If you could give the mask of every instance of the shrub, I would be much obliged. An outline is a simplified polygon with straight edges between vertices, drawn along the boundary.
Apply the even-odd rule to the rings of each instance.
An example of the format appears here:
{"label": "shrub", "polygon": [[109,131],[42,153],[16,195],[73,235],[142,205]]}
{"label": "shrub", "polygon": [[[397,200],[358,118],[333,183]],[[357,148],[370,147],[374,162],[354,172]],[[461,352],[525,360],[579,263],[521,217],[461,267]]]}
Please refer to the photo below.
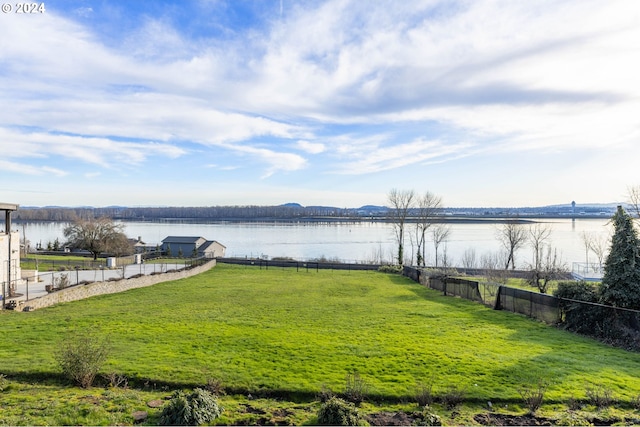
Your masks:
{"label": "shrub", "polygon": [[345,389],[344,396],[346,400],[355,404],[358,405],[364,401],[368,389],[368,385],[364,379],[356,372],[347,374],[346,379],[346,384]]}
{"label": "shrub", "polygon": [[604,314],[599,307],[566,300],[572,300],[596,303],[599,299],[598,290],[595,285],[584,281],[563,281],[558,283],[554,296],[565,299],[560,301],[560,306],[563,316],[563,325],[565,329],[576,332],[590,335],[597,329],[596,325],[603,320]]}
{"label": "shrub", "polygon": [[116,388],[122,388],[126,389],[128,386],[128,381],[127,377],[116,372],[111,372],[102,376],[106,382],[109,387]]}
{"label": "shrub", "polygon": [[90,334],[78,334],[66,338],[55,355],[55,357],[64,375],[75,383],[83,388],[87,388],[92,385],[96,375],[109,355],[110,348],[108,339],[102,339]]}
{"label": "shrub", "polygon": [[355,405],[338,398],[333,397],[321,405],[318,414],[318,425],[352,426],[364,425],[364,421],[361,417]]}
{"label": "shrub", "polygon": [[582,409],[582,404],[580,400],[576,398],[572,395],[568,400],[568,402],[567,403],[570,410],[578,410]]}
{"label": "shrub", "polygon": [[586,393],[589,403],[595,406],[599,409],[608,407],[615,403],[612,390],[609,389],[602,386],[597,387],[588,387]]}
{"label": "shrub", "polygon": [[322,403],[324,403],[335,397],[335,393],[330,389],[324,385],[323,385],[319,393],[318,394],[318,400]]}
{"label": "shrub", "polygon": [[60,276],[54,279],[54,287],[61,290],[66,288],[70,286],[70,281],[68,275],[69,274],[61,274]]}
{"label": "shrub", "polygon": [[432,412],[431,411],[429,406],[425,406],[421,415],[421,419],[415,423],[415,425],[422,426],[441,426],[442,422],[440,417]]}
{"label": "shrub", "polygon": [[559,419],[555,420],[555,425],[564,426],[591,426],[593,425],[590,421],[578,414],[574,412],[569,412],[562,415]]}
{"label": "shrub", "polygon": [[640,253],[637,249],[640,245],[640,239],[634,225],[634,219],[619,205],[612,219],[614,230],[611,242],[611,249],[605,261],[604,272],[601,285],[601,303],[636,310],[640,309]]}
{"label": "shrub", "polygon": [[216,378],[208,378],[207,381],[206,390],[207,390],[215,396],[220,396],[225,394],[224,387],[222,381]]}
{"label": "shrub", "polygon": [[634,398],[632,398],[631,403],[632,407],[637,410],[640,410],[640,394]]}
{"label": "shrub", "polygon": [[445,406],[449,409],[453,409],[459,405],[464,402],[465,390],[460,388],[456,385],[450,385],[442,396],[442,401]]}
{"label": "shrub", "polygon": [[534,415],[537,410],[541,407],[547,387],[546,383],[540,380],[536,386],[524,386],[520,388],[519,392],[523,400],[531,415]]}
{"label": "shrub", "polygon": [[402,266],[396,265],[383,265],[378,268],[378,271],[384,273],[397,274],[401,274],[402,272]]}
{"label": "shrub", "polygon": [[434,400],[433,391],[433,385],[430,383],[426,384],[422,383],[419,383],[416,388],[415,399],[418,405],[425,408],[432,404]]}
{"label": "shrub", "polygon": [[160,417],[160,425],[201,425],[212,421],[221,415],[222,409],[219,405],[214,395],[208,391],[197,387],[192,393],[187,394],[182,391],[175,391],[167,406],[164,407]]}

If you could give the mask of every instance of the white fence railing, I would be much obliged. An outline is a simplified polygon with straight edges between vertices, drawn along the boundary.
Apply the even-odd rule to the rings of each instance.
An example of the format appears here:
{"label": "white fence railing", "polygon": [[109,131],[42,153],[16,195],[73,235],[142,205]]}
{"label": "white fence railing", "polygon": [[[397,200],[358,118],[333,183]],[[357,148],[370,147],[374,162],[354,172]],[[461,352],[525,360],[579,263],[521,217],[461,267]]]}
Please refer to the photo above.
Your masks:
{"label": "white fence railing", "polygon": [[576,280],[595,281],[601,281],[604,274],[604,270],[603,266],[597,263],[584,263],[574,262],[572,265],[572,275]]}

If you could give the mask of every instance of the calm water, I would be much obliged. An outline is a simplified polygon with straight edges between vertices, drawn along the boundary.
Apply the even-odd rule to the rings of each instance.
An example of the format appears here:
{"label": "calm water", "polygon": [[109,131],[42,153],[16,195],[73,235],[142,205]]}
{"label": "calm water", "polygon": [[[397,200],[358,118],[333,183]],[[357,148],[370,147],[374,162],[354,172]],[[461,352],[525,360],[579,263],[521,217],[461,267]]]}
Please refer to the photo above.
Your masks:
{"label": "calm water", "polygon": [[[123,222],[126,234],[132,238],[140,236],[145,243],[154,246],[169,235],[199,236],[218,241],[227,247],[227,256],[272,257],[286,256],[298,259],[307,259],[323,257],[353,262],[364,261],[391,260],[396,251],[392,225],[372,222],[352,223],[206,223],[172,222]],[[551,242],[562,254],[562,260],[570,266],[572,262],[585,262],[585,250],[583,236],[585,232],[605,237],[610,233],[609,219],[543,220],[552,227]],[[466,249],[473,249],[478,260],[485,254],[499,252],[500,245],[496,237],[498,224],[449,224],[450,232],[448,240],[439,247],[440,256],[445,250],[451,265],[461,265],[460,261]],[[62,242],[65,223],[39,222],[35,223],[14,223],[14,228],[25,233],[33,248],[37,242],[45,246],[57,238]],[[517,253],[515,261],[522,266],[531,260],[531,250],[526,246]],[[434,245],[430,240],[427,244],[427,260],[433,265],[434,255]],[[406,241],[406,254],[411,255],[411,241],[408,235]],[[408,231],[414,228],[409,224]]]}

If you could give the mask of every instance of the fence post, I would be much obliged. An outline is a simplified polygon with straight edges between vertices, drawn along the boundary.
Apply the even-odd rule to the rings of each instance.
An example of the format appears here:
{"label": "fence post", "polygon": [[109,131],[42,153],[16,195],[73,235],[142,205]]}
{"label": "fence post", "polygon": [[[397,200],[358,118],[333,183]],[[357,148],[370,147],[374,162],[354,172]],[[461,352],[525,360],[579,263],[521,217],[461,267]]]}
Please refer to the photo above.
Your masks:
{"label": "fence post", "polygon": [[529,293],[530,309],[529,313],[529,317],[532,317],[533,319],[533,292]]}
{"label": "fence post", "polygon": [[501,310],[501,295],[503,286],[501,284],[498,288],[496,296],[496,299],[494,307],[495,310]]}

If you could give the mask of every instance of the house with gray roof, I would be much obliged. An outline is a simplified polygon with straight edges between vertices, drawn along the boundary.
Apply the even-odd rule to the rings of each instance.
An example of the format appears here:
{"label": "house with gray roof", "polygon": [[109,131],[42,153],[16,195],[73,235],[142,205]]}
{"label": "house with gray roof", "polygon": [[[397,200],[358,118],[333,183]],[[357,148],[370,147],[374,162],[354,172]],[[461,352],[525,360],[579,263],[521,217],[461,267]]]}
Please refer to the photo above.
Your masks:
{"label": "house with gray roof", "polygon": [[181,253],[185,257],[192,257],[195,253],[199,257],[215,258],[224,257],[225,255],[226,247],[220,243],[214,240],[208,240],[203,237],[181,236],[169,236],[162,240],[162,244],[161,249],[164,254],[170,252],[172,256],[177,256]]}

